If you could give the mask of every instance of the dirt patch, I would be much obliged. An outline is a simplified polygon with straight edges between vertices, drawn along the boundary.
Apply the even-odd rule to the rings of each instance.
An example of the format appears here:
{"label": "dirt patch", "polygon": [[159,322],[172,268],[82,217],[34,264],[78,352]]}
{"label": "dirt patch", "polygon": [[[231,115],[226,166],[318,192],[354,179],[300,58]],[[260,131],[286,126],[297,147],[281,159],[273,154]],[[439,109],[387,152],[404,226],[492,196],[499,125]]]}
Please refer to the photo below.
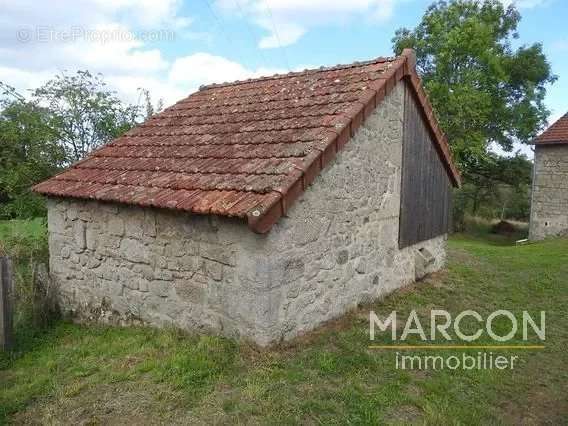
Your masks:
{"label": "dirt patch", "polygon": [[553,425],[566,424],[568,417],[568,401],[565,395],[553,395],[546,386],[540,386],[532,391],[527,397],[519,401],[510,400],[503,403],[499,408],[499,416],[505,424],[518,425]]}
{"label": "dirt patch", "polygon": [[385,414],[384,419],[388,424],[415,424],[420,422],[423,416],[422,411],[418,407],[411,405],[402,405],[397,407],[390,410]]}
{"label": "dirt patch", "polygon": [[151,383],[126,383],[102,384],[91,387],[87,384],[75,383],[66,387],[64,391],[52,398],[36,401],[11,419],[14,424],[34,425],[38,424],[87,425],[105,424],[114,425],[183,424],[189,423],[198,424],[188,411],[181,408],[183,403],[183,396],[161,384]]}
{"label": "dirt patch", "polygon": [[422,280],[421,285],[429,285],[435,288],[447,288],[449,287],[447,283],[448,281],[448,271],[444,269],[439,271],[438,271],[428,275]]}
{"label": "dirt patch", "polygon": [[454,264],[458,264],[470,266],[474,266],[479,265],[480,262],[478,258],[477,258],[466,250],[462,249],[454,248],[448,251],[448,263]]}
{"label": "dirt patch", "polygon": [[432,376],[432,372],[429,370],[409,370],[409,372],[416,380],[423,381],[428,379]]}
{"label": "dirt patch", "polygon": [[415,385],[408,385],[406,389],[406,392],[410,397],[415,398],[420,398],[423,394],[423,392],[421,388]]}

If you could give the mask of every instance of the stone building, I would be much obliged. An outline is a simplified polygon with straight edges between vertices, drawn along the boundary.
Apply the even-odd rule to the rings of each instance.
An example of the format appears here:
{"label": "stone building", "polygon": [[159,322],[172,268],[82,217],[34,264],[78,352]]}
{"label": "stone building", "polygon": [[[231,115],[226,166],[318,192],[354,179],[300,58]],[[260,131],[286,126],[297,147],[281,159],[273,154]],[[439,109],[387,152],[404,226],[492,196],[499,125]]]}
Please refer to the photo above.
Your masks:
{"label": "stone building", "polygon": [[535,152],[531,212],[529,238],[533,240],[540,240],[547,237],[562,236],[568,236],[568,114],[566,114],[534,140]]}
{"label": "stone building", "polygon": [[341,314],[360,303],[369,302],[444,266],[452,187],[459,185],[459,175],[415,70],[414,52],[406,50],[401,56],[244,81],[206,86],[34,189],[48,196],[50,271],[57,286],[61,308],[78,319],[128,324],[133,322],[213,332],[250,339],[262,345],[293,337]]}

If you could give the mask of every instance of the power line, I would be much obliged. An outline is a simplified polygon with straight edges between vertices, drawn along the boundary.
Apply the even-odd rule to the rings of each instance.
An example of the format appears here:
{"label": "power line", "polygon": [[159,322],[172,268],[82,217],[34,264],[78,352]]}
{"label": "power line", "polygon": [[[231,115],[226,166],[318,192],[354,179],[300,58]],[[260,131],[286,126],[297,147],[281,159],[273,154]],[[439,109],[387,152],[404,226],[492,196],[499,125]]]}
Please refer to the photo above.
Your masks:
{"label": "power line", "polygon": [[235,4],[243,18],[244,21],[248,32],[251,38],[256,51],[258,51],[264,65],[268,68],[268,61],[267,61],[265,56],[262,52],[262,50],[258,50],[257,47],[257,38],[255,33],[252,27],[245,18],[245,14],[243,10],[239,1],[240,0],[234,0]]}
{"label": "power line", "polygon": [[[227,46],[233,47],[233,44],[230,38],[224,28],[219,17],[217,15],[210,3],[209,0],[201,0],[203,1],[216,22],[217,26],[220,30],[227,42]],[[234,52],[234,48],[230,50]]]}
{"label": "power line", "polygon": [[[206,5],[210,13],[213,17],[217,24],[221,32],[226,40],[228,45],[236,48],[236,44],[234,44],[226,31],[221,19],[215,11],[211,4],[209,0],[202,0]],[[260,55],[261,59],[260,62],[264,64],[269,69],[269,63],[263,53],[255,48],[256,55]],[[256,45],[254,34],[253,34],[251,29],[247,26],[247,28],[253,40],[253,44]],[[240,3],[236,0],[235,0],[237,8],[243,13]],[[239,50],[243,50],[240,47],[239,45]],[[248,26],[248,22],[244,21]],[[236,51],[233,48],[232,52]]]}
{"label": "power line", "polygon": [[280,50],[282,51],[285,62],[287,67],[290,72],[291,70],[287,56],[286,51],[281,42],[275,23],[273,16],[273,15],[267,1],[265,1],[266,11],[267,9],[272,25],[273,31],[277,41]]}

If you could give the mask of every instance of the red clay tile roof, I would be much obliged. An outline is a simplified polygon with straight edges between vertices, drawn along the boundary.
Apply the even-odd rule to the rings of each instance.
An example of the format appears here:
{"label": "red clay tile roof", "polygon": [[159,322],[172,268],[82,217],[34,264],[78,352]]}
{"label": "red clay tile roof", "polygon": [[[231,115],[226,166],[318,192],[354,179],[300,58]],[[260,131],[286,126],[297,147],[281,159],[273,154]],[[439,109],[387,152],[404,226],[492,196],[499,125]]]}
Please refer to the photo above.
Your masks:
{"label": "red clay tile roof", "polygon": [[536,145],[561,144],[568,144],[568,113],[562,117],[558,120],[539,136],[532,143]]}
{"label": "red clay tile roof", "polygon": [[401,57],[381,58],[365,62],[217,85],[210,85],[182,100],[98,150],[63,173],[35,186],[34,190],[45,195],[116,202],[152,207],[176,209],[196,213],[245,218],[255,232],[266,233],[347,142],[364,121],[401,79],[406,78],[422,106],[440,155],[454,184],[459,186],[460,176],[452,161],[448,144],[438,125],[414,67],[415,61],[413,51],[405,51]]}

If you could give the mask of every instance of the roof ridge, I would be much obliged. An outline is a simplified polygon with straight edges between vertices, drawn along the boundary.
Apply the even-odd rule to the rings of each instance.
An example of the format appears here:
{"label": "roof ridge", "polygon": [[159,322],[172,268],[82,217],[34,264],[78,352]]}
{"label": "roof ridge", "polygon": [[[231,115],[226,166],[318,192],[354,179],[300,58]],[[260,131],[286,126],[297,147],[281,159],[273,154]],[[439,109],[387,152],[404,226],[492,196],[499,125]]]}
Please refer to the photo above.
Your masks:
{"label": "roof ridge", "polygon": [[[154,126],[146,128],[140,126],[93,153],[70,170],[35,186],[34,191],[50,196],[107,201],[146,207],[177,209],[198,214],[212,214],[245,219],[252,231],[266,233],[336,156],[398,84],[408,84],[432,138],[439,156],[453,185],[460,186],[460,175],[452,161],[450,148],[440,128],[415,68],[415,54],[410,50],[404,50],[400,56],[322,68],[209,86],[212,90],[193,94],[176,104],[186,107],[201,106],[204,99],[211,116],[227,113],[234,118],[249,108],[243,105],[252,105],[255,109],[280,105],[295,118],[277,112],[271,120],[261,112],[255,114],[243,113],[249,120],[236,123],[227,123],[229,116],[222,123],[163,126],[156,125],[194,120],[176,119],[152,122]],[[328,101],[336,98],[345,101],[341,114],[327,115],[328,108],[315,107],[321,113],[314,118],[301,116],[303,109],[309,112],[312,104],[322,99]],[[343,83],[314,91],[314,82],[337,80]],[[183,186],[202,188],[193,190],[166,188],[171,184],[178,188],[177,179],[183,175]],[[283,95],[272,86],[293,87],[293,95]],[[294,109],[296,99],[307,102],[298,111]],[[243,92],[252,94],[241,99],[231,99]],[[345,76],[352,76],[361,83],[351,84]],[[380,74],[376,80],[361,82],[374,74]],[[249,192],[250,189],[270,190],[266,193]],[[183,145],[164,143],[179,140]],[[129,182],[140,186],[125,186]]]}
{"label": "roof ridge", "polygon": [[[229,175],[264,176],[288,176],[289,172],[254,172],[230,171],[224,172],[212,171],[200,171],[184,170],[180,171],[165,167],[158,169],[139,169],[110,167],[108,168],[96,167],[74,166],[67,170],[94,170],[105,171],[128,172],[137,172],[160,173],[177,173],[181,175],[185,174],[190,175],[202,174],[205,175]],[[65,180],[64,178],[56,177],[56,179]]]}
{"label": "roof ridge", "polygon": [[389,57],[379,57],[365,61],[355,61],[349,64],[339,64],[331,66],[322,66],[318,68],[309,69],[305,69],[301,71],[293,71],[283,74],[274,74],[271,76],[263,76],[250,78],[242,80],[236,80],[232,82],[214,83],[206,85],[202,85],[199,87],[199,91],[215,88],[235,86],[248,83],[264,81],[276,80],[317,73],[322,72],[339,70],[359,67],[366,66],[378,63],[393,62],[400,57],[395,56]]}
{"label": "roof ridge", "polygon": [[[147,184],[143,185],[118,182],[108,182],[110,183],[93,181],[88,184],[108,185],[143,188],[154,188],[166,190],[199,191],[209,192],[216,191],[241,192],[248,193],[260,194],[279,193],[274,189],[268,187],[264,190],[255,189],[254,187],[250,186],[237,189],[229,187],[221,189],[205,189],[204,187],[184,188],[173,188],[172,186],[153,184]],[[61,182],[80,183],[84,184],[84,182],[76,179],[58,177],[57,180]],[[271,175],[275,177],[279,175]]]}

